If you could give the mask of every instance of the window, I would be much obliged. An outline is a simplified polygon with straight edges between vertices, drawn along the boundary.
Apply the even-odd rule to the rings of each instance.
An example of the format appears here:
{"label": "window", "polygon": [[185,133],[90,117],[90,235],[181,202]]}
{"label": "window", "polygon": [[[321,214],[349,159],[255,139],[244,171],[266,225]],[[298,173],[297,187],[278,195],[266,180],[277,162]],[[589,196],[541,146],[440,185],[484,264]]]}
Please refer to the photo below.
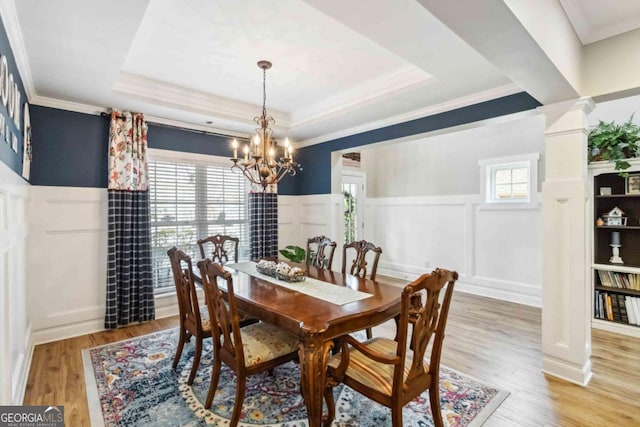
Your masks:
{"label": "window", "polygon": [[531,204],[535,203],[535,199],[537,188],[537,163],[539,156],[537,153],[520,156],[483,160],[478,163],[481,168],[481,180],[485,197],[484,196],[484,204],[503,204],[508,203]]}
{"label": "window", "polygon": [[155,292],[160,293],[174,290],[173,278],[167,252],[172,246],[176,246],[192,257],[195,266],[200,257],[197,240],[213,234],[225,234],[240,237],[239,258],[249,259],[248,219],[247,210],[247,185],[243,175],[231,171],[227,161],[213,156],[195,155],[184,153],[173,153],[181,158],[170,157],[172,153],[160,150],[150,150],[151,154],[149,165],[151,233],[153,280]]}

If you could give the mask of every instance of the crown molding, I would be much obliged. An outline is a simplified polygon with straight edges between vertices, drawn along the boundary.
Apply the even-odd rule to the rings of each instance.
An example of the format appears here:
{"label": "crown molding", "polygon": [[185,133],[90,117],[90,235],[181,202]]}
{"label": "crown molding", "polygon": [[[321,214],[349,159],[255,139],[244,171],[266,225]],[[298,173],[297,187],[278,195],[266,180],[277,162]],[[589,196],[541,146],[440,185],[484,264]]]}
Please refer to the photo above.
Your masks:
{"label": "crown molding", "polygon": [[0,0],[0,15],[6,31],[10,46],[13,52],[14,59],[24,87],[28,101],[31,103],[36,96],[35,87],[33,83],[32,75],[30,69],[27,52],[25,47],[21,29],[16,10],[14,0]]}
{"label": "crown molding", "polygon": [[99,115],[103,113],[109,113],[111,109],[76,102],[35,95],[31,101],[31,104],[41,106],[88,114],[93,115]]}
{"label": "crown molding", "polygon": [[408,65],[381,77],[367,81],[353,88],[322,100],[306,108],[291,113],[291,130],[312,124],[335,115],[344,114],[349,110],[365,106],[374,102],[383,102],[400,92],[405,91],[437,82],[437,79],[424,71],[412,65]]}
{"label": "crown molding", "polygon": [[[114,86],[113,90],[122,94],[169,107],[192,112],[244,123],[251,117],[255,116],[260,107],[252,104],[236,101],[228,98],[216,96],[136,75],[125,72],[121,72],[119,77]],[[276,121],[276,128],[288,129],[290,120],[288,113],[271,110],[270,114]]]}
{"label": "crown molding", "polygon": [[521,92],[522,90],[517,84],[509,84],[471,95],[424,108],[412,111],[381,120],[371,122],[354,127],[337,131],[314,138],[301,141],[297,144],[297,148],[305,147],[352,135],[393,125],[413,120],[468,106]]}
{"label": "crown molding", "polygon": [[[41,106],[92,115],[98,115],[111,112],[110,108],[101,107],[75,102],[68,101],[47,97],[35,96],[31,104]],[[225,135],[242,138],[249,138],[249,134],[208,126],[199,125],[152,115],[144,114],[145,120],[150,123],[165,125],[188,130]]]}

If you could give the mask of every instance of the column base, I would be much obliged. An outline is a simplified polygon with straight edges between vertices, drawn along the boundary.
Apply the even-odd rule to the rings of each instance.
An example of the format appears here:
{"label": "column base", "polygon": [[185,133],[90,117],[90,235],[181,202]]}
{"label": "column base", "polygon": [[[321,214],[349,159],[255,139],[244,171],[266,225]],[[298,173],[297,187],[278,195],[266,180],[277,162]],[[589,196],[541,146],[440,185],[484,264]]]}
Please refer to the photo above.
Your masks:
{"label": "column base", "polygon": [[542,372],[549,375],[562,379],[581,386],[586,386],[592,377],[591,362],[589,358],[582,366],[558,359],[552,358],[544,355]]}

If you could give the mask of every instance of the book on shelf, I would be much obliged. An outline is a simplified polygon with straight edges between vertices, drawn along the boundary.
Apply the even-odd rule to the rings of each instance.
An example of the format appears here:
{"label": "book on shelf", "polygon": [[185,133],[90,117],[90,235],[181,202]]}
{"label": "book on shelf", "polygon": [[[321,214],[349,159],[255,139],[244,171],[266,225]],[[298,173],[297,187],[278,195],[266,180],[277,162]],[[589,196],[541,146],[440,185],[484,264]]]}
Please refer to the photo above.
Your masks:
{"label": "book on shelf", "polygon": [[638,325],[638,322],[635,316],[630,296],[625,296],[625,304],[628,316],[629,324],[634,325]]}
{"label": "book on shelf", "polygon": [[596,290],[594,293],[594,318],[617,322],[624,324],[640,326],[640,297],[633,296],[610,292],[605,292]]}
{"label": "book on shelf", "polygon": [[620,320],[622,323],[629,324],[629,320],[626,308],[625,300],[625,296],[621,294],[616,294],[615,296],[617,300],[617,304],[620,315]]}
{"label": "book on shelf", "polygon": [[640,274],[634,273],[629,273],[617,272],[606,270],[596,270],[598,274],[598,277],[602,286],[622,289],[640,290]]}

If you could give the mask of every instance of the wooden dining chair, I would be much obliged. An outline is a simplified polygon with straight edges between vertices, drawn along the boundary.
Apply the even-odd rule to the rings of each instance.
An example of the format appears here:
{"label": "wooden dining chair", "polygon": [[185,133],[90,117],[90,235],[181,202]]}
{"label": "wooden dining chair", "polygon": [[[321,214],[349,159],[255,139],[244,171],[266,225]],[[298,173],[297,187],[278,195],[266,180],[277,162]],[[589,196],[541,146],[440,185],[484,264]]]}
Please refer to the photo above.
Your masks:
{"label": "wooden dining chair", "polygon": [[[213,326],[213,340],[214,346],[213,365],[211,381],[205,404],[205,408],[210,408],[218,385],[222,362],[235,372],[237,379],[236,395],[230,425],[237,426],[240,416],[245,394],[247,376],[263,371],[270,370],[283,363],[296,359],[298,348],[298,338],[285,330],[268,323],[260,322],[240,328],[238,310],[236,306],[232,275],[219,264],[206,259],[197,263],[200,270],[208,307]],[[225,303],[222,292],[218,286],[218,278],[225,282],[228,306]]]}
{"label": "wooden dining chair", "polygon": [[209,314],[205,307],[201,310],[198,300],[192,266],[191,258],[182,251],[173,246],[167,253],[170,259],[178,301],[179,312],[180,332],[179,341],[173,363],[173,369],[176,369],[182,353],[185,342],[189,341],[192,336],[195,337],[195,352],[192,366],[188,381],[189,386],[193,383],[199,364],[201,356],[203,340],[212,336],[212,328],[209,319]]}
{"label": "wooden dining chair", "polygon": [[[353,260],[350,267],[349,274],[361,277],[366,279],[375,280],[376,276],[379,259],[382,253],[382,249],[369,242],[363,240],[352,242],[343,246],[342,274],[346,274],[347,270],[347,255],[351,252],[355,252]],[[368,278],[367,275],[368,267],[367,254],[372,252],[373,256],[373,263]],[[372,328],[366,328],[367,339],[372,338]]]}
{"label": "wooden dining chair", "polygon": [[[312,237],[307,240],[307,244],[306,265],[321,269],[331,270],[333,257],[337,244],[326,236],[322,235],[320,236]],[[313,255],[311,254],[313,249]]]}
{"label": "wooden dining chair", "polygon": [[[224,264],[230,261],[229,253],[233,253],[233,262],[237,263],[238,261],[239,238],[225,235],[216,234],[197,241],[202,259],[209,257],[212,261]],[[209,252],[205,251],[208,246],[212,246]],[[207,256],[207,252],[211,255]]]}
{"label": "wooden dining chair", "polygon": [[[440,408],[439,389],[439,377],[440,361],[446,323],[457,273],[441,269],[437,269],[430,274],[425,274],[403,288],[401,300],[401,312],[397,320],[398,326],[396,339],[375,338],[360,342],[348,335],[339,339],[341,351],[329,360],[324,398],[327,404],[329,425],[335,416],[335,406],[332,389],[341,382],[353,389],[375,401],[390,408],[394,427],[402,427],[402,407],[428,389],[433,419],[436,426],[442,426],[443,422]],[[433,341],[428,361],[424,360],[429,345]],[[426,301],[422,305],[422,297],[426,292]],[[444,295],[440,303],[440,295],[444,288]],[[410,337],[408,328],[412,325]]]}

